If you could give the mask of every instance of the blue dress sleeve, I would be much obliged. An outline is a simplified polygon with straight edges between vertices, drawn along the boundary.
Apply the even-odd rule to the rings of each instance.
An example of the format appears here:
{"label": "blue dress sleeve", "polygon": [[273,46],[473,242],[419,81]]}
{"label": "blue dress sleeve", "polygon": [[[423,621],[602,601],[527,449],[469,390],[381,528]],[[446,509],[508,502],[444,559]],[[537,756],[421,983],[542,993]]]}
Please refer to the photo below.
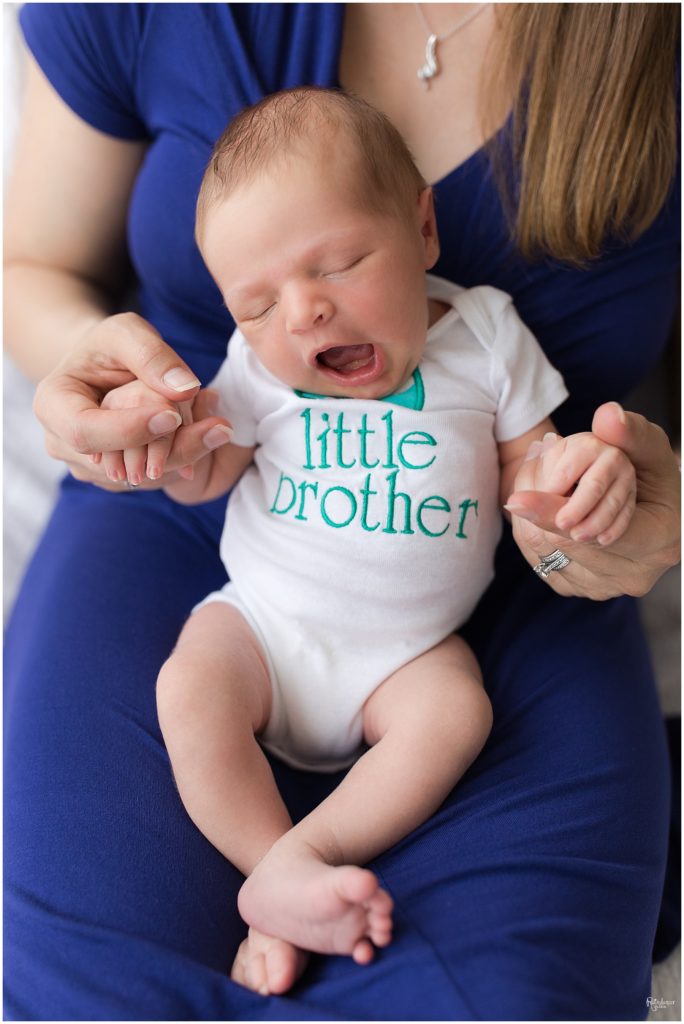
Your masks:
{"label": "blue dress sleeve", "polygon": [[27,45],[49,82],[68,106],[81,118],[93,127],[105,133],[122,139],[135,140],[145,138],[148,133],[136,102],[136,67],[145,25],[145,4],[103,3],[27,3],[20,12],[20,23]]}

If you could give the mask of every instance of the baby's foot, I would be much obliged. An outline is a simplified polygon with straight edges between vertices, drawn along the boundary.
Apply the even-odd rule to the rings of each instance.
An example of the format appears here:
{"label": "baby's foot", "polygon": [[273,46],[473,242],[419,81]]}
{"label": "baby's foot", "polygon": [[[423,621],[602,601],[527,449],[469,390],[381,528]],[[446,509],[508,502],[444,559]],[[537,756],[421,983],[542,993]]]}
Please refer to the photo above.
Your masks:
{"label": "baby's foot", "polygon": [[335,867],[330,865],[309,845],[286,836],[275,844],[246,881],[239,893],[238,906],[244,920],[259,931],[283,940],[298,948],[314,952],[351,955],[358,964],[367,964],[374,958],[374,946],[385,946],[391,941],[393,904],[390,896],[379,887],[378,880],[372,872],[350,865]]}
{"label": "baby's foot", "polygon": [[308,961],[308,953],[295,947],[291,943],[265,934],[250,926],[248,937],[241,943],[231,970],[232,980],[263,995],[279,995],[289,990],[303,972]]}

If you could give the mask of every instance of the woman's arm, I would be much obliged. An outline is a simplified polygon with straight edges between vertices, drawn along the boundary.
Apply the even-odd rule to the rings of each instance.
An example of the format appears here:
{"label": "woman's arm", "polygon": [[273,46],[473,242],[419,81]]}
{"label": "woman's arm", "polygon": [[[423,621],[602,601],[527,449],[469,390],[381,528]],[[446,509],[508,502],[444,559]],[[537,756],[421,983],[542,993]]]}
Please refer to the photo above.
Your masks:
{"label": "woman's arm", "polygon": [[[104,469],[88,460],[87,453],[123,449],[148,443],[158,435],[149,425],[145,409],[104,412],[99,405],[106,392],[137,377],[146,381],[173,412],[176,401],[194,398],[200,386],[193,373],[145,320],[133,313],[114,313],[126,277],[125,223],[131,191],[145,152],[145,143],[119,140],[90,127],[68,108],[45,78],[34,59],[28,55],[25,99],[15,161],[7,194],[5,221],[5,336],[7,348],[24,372],[39,383],[34,408],[46,431],[46,447],[50,455],[67,463],[75,476],[107,487]],[[218,421],[215,417],[184,428],[184,456],[189,464],[208,454],[202,438]],[[168,433],[175,429],[175,419],[170,417]]]}
{"label": "woman's arm", "polygon": [[125,224],[129,197],[145,151],[145,143],[119,140],[101,133],[76,116],[57,95],[31,55],[27,56],[25,97],[15,159],[8,187],[5,215],[5,345],[21,369],[36,382],[48,374],[86,332],[114,312],[126,273]]}

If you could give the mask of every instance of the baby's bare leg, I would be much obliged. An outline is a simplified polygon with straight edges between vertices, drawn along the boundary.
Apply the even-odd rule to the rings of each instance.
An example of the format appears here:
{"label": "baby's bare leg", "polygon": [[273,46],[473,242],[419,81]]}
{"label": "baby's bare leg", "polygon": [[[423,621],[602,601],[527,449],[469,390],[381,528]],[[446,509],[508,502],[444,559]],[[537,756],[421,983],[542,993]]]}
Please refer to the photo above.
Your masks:
{"label": "baby's bare leg", "polygon": [[272,772],[255,738],[269,718],[271,696],[268,670],[256,637],[239,611],[229,604],[216,602],[203,607],[187,621],[174,651],[161,670],[157,685],[157,703],[159,720],[180,796],[190,817],[207,838],[246,876],[279,838],[291,828],[291,820],[278,791]]}
{"label": "baby's bare leg", "polygon": [[[242,916],[255,927],[318,951],[337,952],[341,933],[357,937],[350,950],[357,962],[367,962],[373,954],[369,939],[377,946],[391,941],[391,899],[379,889],[372,873],[351,866],[365,863],[401,839],[436,810],[482,748],[491,727],[491,710],[474,656],[460,638],[453,636],[396,672],[375,691],[364,707],[365,737],[371,748],[351,769],[338,788],[307,817],[281,838],[248,878],[238,897]],[[346,910],[343,899],[328,899],[329,914],[320,913],[318,921],[309,920],[309,933],[302,932],[302,909],[315,906],[314,892],[329,895],[343,878],[348,886]]]}
{"label": "baby's bare leg", "polygon": [[[219,602],[207,605],[192,616],[182,631],[175,651],[163,667],[157,685],[158,716],[180,795],[190,817],[201,831],[246,876],[278,839],[291,828],[291,820],[279,794],[270,767],[254,737],[268,721],[271,695],[268,670],[259,643],[241,614],[233,606]],[[233,970],[235,979],[261,992],[285,992],[303,971],[307,956],[284,941],[265,936],[252,929]]]}

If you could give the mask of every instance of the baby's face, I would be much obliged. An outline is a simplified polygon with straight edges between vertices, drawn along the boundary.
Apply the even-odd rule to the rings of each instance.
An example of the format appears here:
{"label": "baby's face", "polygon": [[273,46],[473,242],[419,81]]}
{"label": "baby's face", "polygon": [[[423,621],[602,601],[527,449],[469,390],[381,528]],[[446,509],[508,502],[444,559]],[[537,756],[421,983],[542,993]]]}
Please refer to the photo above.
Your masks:
{"label": "baby's face", "polygon": [[202,241],[203,256],[237,325],[264,366],[281,381],[300,391],[340,397],[379,398],[401,389],[418,365],[425,343],[428,324],[425,273],[437,259],[438,249],[430,191],[426,190],[416,202],[412,218],[372,210],[358,201],[341,156],[331,156],[324,165],[298,157],[242,186],[207,214]]}

